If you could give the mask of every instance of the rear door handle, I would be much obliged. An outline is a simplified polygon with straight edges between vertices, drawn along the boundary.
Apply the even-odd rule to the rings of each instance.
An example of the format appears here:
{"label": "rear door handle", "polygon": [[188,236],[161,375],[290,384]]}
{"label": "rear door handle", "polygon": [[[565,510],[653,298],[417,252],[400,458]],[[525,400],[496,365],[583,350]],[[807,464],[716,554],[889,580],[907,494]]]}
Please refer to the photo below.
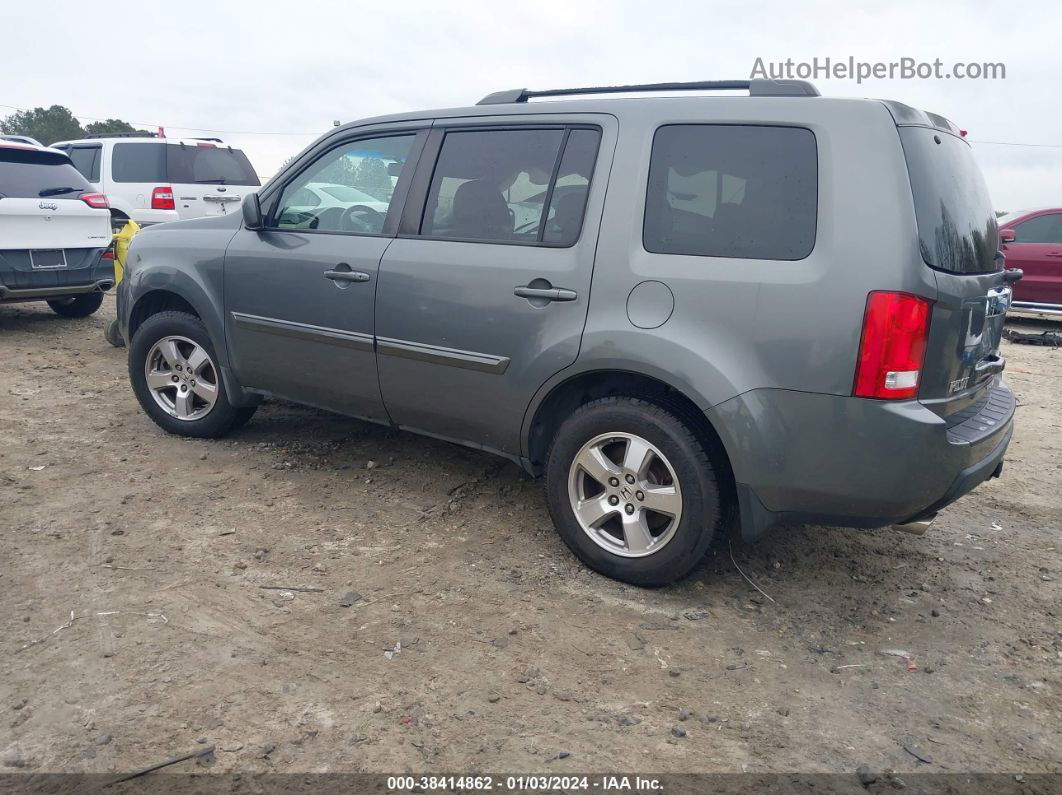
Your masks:
{"label": "rear door handle", "polygon": [[353,282],[366,282],[370,281],[370,275],[363,272],[347,270],[329,270],[324,272],[324,276],[332,281]]}
{"label": "rear door handle", "polygon": [[543,299],[547,301],[567,302],[577,300],[577,292],[566,288],[518,286],[514,290],[514,296],[530,299]]}
{"label": "rear door handle", "polygon": [[1049,252],[1045,255],[1047,256],[1052,257],[1062,257],[1062,252]]}

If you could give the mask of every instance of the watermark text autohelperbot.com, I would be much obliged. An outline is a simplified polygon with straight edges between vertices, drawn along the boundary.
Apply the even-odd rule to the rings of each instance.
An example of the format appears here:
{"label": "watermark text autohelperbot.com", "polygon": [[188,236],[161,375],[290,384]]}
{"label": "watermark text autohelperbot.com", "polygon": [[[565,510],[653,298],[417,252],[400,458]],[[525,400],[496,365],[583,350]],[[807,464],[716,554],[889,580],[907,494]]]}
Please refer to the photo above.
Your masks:
{"label": "watermark text autohelperbot.com", "polygon": [[855,80],[858,84],[869,79],[934,80],[1006,80],[1006,65],[1001,62],[963,62],[947,63],[938,58],[931,61],[925,61],[909,57],[902,57],[893,61],[862,61],[850,56],[845,58],[816,57],[809,61],[796,61],[792,59],[773,61],[757,58],[752,67],[750,78],[820,80],[828,79]]}

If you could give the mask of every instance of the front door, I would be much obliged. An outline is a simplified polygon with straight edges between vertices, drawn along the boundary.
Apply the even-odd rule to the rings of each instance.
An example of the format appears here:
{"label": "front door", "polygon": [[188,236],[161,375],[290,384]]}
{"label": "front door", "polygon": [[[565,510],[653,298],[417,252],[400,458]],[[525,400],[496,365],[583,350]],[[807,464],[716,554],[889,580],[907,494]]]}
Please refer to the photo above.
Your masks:
{"label": "front door", "polygon": [[525,116],[519,124],[493,118],[490,129],[468,121],[434,129],[426,146],[399,234],[383,258],[377,291],[376,334],[381,388],[390,418],[398,425],[512,454],[518,453],[521,421],[532,396],[547,379],[575,361],[586,316],[599,222],[615,134],[611,116],[549,122],[539,116],[532,125]]}
{"label": "front door", "polygon": [[265,230],[240,229],[227,249],[224,268],[227,341],[231,363],[239,382],[248,388],[355,416],[386,422],[377,376],[374,348],[374,296],[381,257],[391,241],[408,176],[406,162],[417,136],[415,130],[347,139],[321,153],[265,201]]}

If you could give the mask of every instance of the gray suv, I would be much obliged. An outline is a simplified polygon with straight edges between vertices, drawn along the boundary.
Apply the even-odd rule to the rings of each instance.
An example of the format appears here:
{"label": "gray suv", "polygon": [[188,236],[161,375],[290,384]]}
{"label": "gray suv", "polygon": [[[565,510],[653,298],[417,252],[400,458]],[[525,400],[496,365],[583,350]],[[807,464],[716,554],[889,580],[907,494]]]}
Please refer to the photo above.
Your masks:
{"label": "gray suv", "polygon": [[[135,237],[117,300],[132,386],[145,412],[165,430],[187,436],[218,437],[246,422],[263,396],[275,396],[495,452],[544,477],[550,513],[562,538],[587,565],[611,577],[646,586],[665,584],[692,571],[715,536],[735,517],[746,540],[779,523],[820,523],[864,527],[919,523],[999,472],[1011,434],[1015,399],[1001,377],[1000,337],[1016,271],[1004,271],[993,207],[968,145],[954,123],[890,101],[825,98],[804,82],[754,80],[494,93],[473,107],[372,118],[329,131],[244,202],[242,213],[154,226]],[[704,94],[746,88],[750,96]],[[623,91],[634,98],[582,97]]]}

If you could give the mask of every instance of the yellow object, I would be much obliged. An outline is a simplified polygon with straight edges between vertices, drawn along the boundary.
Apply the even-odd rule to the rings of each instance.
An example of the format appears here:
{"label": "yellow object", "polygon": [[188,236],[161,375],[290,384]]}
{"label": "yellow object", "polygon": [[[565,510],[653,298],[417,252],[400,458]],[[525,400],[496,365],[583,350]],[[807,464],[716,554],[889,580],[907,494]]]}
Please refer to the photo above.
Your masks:
{"label": "yellow object", "polygon": [[141,227],[134,221],[130,219],[125,224],[120,231],[113,236],[115,284],[120,283],[124,274],[124,263],[132,238],[139,232]]}

